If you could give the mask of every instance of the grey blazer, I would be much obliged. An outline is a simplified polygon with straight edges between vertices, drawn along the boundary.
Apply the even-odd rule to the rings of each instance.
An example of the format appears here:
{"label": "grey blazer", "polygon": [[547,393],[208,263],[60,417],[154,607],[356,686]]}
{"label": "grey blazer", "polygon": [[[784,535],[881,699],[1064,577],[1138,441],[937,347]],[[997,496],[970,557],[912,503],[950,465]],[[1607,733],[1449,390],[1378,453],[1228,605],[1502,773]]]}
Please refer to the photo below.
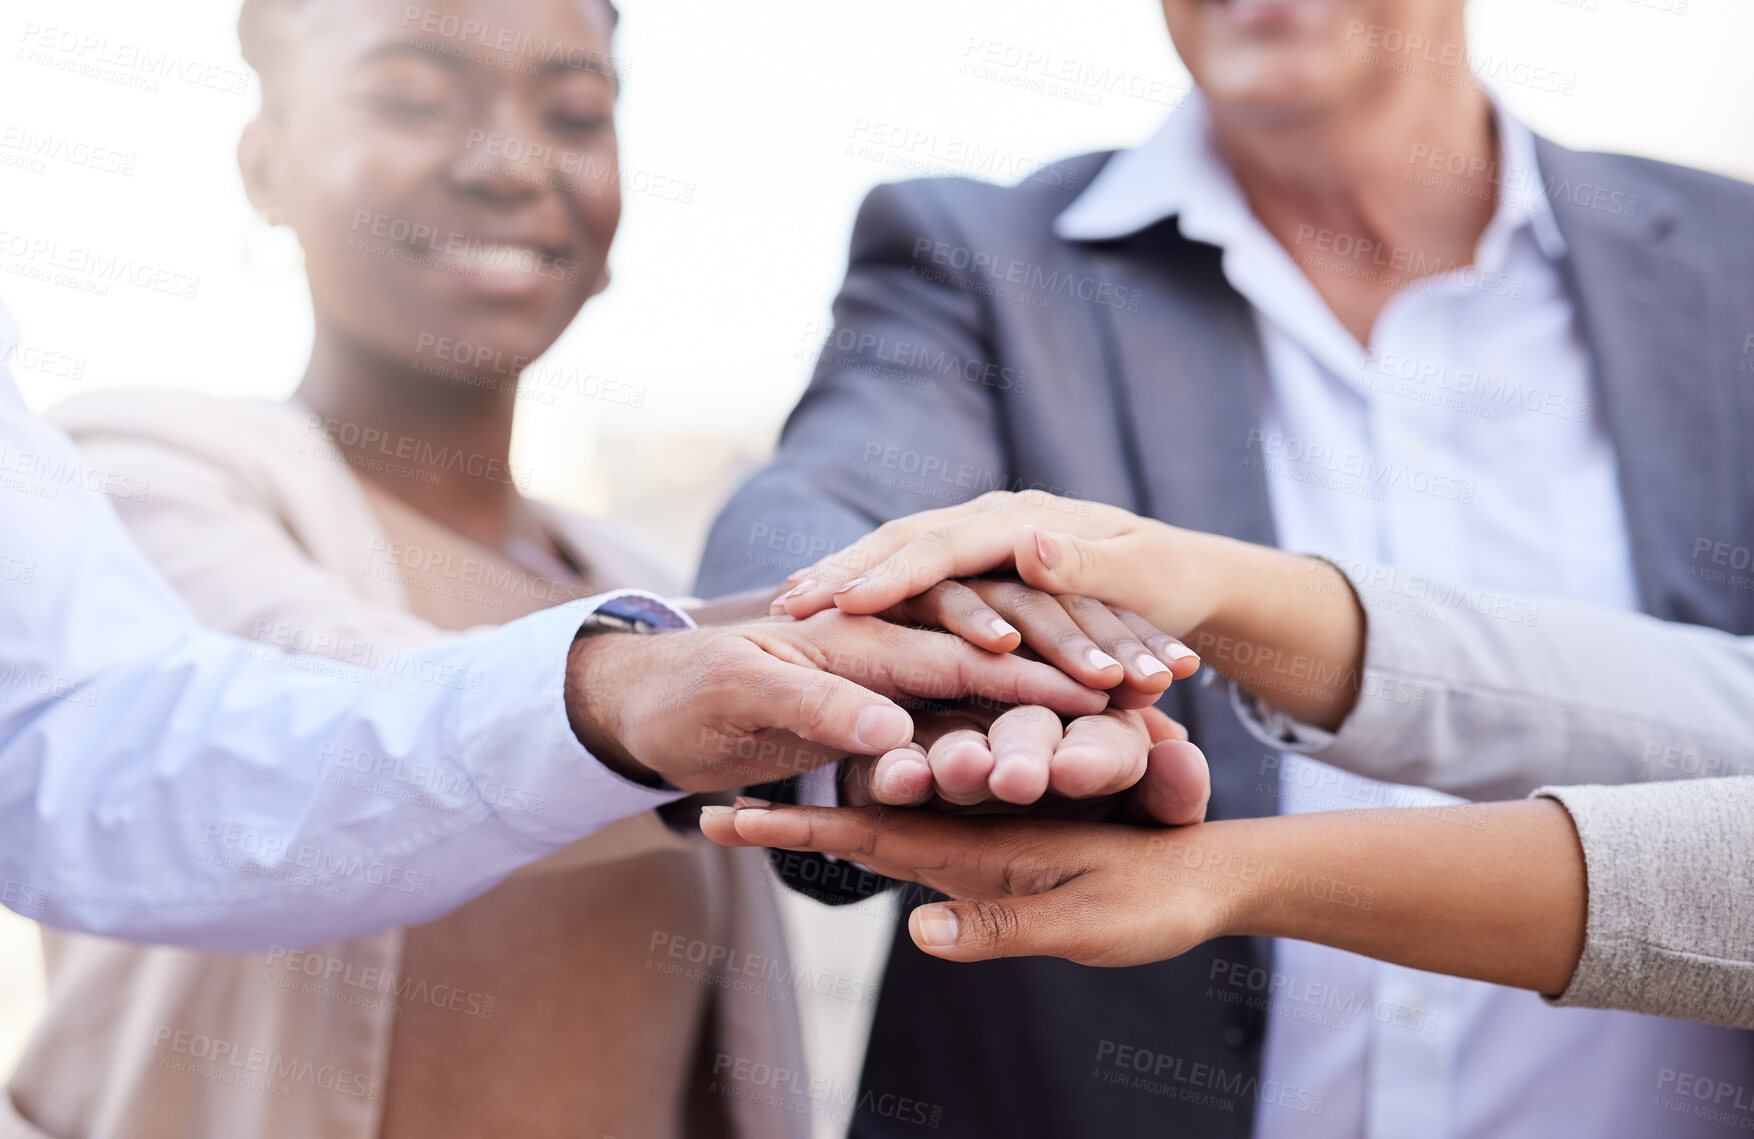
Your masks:
{"label": "grey blazer", "polygon": [[[1267,488],[1248,444],[1265,364],[1250,306],[1227,285],[1216,248],[1184,240],[1172,220],[1117,241],[1085,243],[1056,238],[1051,223],[1109,157],[1096,155],[1061,162],[1011,188],[944,178],[880,187],[867,198],[854,229],[849,270],[813,380],[788,422],[773,463],[737,492],[712,529],[697,589],[706,596],[770,583],[890,518],[967,499],[987,489],[1033,487],[1108,502],[1179,525],[1275,545]],[[1748,546],[1754,531],[1754,390],[1742,345],[1754,326],[1754,187],[1640,159],[1570,152],[1542,140],[1538,157],[1568,250],[1565,266],[1600,390],[1594,394],[1616,446],[1641,607],[1654,616],[1754,633],[1754,593],[1701,575],[1700,542]],[[920,955],[902,930],[890,958],[866,1062],[865,1086],[939,1104],[946,1135],[1077,1136],[1186,1132],[1241,1139],[1251,1133],[1255,1098],[1240,1095],[1234,1112],[1108,1086],[1091,1074],[1118,1046],[1143,1047],[1245,1087],[1257,1076],[1265,1013],[1207,996],[1215,967],[1270,965],[1268,943],[1220,941],[1165,964],[1102,972],[1035,959],[956,966]],[[1166,704],[1213,759],[1215,817],[1273,814],[1277,781],[1261,778],[1263,746],[1245,731],[1219,692],[1178,684]],[[895,1122],[861,1109],[855,1136],[906,1134]],[[1735,1038],[1754,1069],[1754,1043]]]}
{"label": "grey blazer", "polygon": [[[1291,725],[1248,701],[1238,701],[1246,723],[1264,739],[1373,779],[1428,786],[1480,800],[1534,793],[1559,800],[1572,815],[1585,853],[1589,893],[1585,951],[1559,1005],[1625,1009],[1754,1029],[1754,639],[1559,599],[1521,599],[1496,613],[1464,606],[1418,613],[1381,587],[1383,570],[1355,574],[1368,619],[1363,696],[1336,735]],[[1417,699],[1384,699],[1379,694],[1416,695]]]}

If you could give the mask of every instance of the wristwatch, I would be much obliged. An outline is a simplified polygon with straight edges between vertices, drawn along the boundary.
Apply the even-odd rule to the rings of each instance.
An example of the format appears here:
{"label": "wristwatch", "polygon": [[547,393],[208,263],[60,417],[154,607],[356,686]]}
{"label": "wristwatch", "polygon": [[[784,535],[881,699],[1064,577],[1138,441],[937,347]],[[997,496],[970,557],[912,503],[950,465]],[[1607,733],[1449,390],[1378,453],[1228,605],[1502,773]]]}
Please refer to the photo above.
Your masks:
{"label": "wristwatch", "polygon": [[600,607],[584,618],[575,637],[575,641],[591,636],[607,633],[621,633],[648,634],[660,631],[660,626],[644,618],[623,616]]}

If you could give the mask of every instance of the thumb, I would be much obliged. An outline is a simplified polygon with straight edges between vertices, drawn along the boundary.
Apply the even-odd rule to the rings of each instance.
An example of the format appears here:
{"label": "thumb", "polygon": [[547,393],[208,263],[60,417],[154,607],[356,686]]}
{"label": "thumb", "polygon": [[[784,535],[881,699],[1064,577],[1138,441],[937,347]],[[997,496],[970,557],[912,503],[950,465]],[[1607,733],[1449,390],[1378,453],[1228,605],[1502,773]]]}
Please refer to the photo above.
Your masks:
{"label": "thumb", "polygon": [[1102,922],[1093,922],[1081,889],[1075,881],[1040,894],[988,900],[958,900],[920,906],[911,913],[908,926],[914,943],[924,952],[946,960],[968,962],[1020,956],[1054,956],[1082,962],[1098,955],[1089,935],[1092,928],[1102,928]]}
{"label": "thumb", "polygon": [[1181,826],[1201,822],[1204,818],[1210,795],[1210,774],[1206,759],[1198,747],[1184,739],[1167,738],[1156,741],[1149,750],[1145,774],[1127,793],[1126,814],[1143,822],[1168,826]]}
{"label": "thumb", "polygon": [[914,728],[911,716],[893,701],[835,674],[775,660],[769,683],[753,682],[738,689],[742,705],[735,718],[746,724],[788,732],[832,750],[861,755],[879,755],[904,746],[912,739]]}
{"label": "thumb", "polygon": [[1031,587],[1052,594],[1080,594],[1119,608],[1143,609],[1140,596],[1151,580],[1131,536],[1092,540],[1065,533],[1050,533],[1029,525],[1016,534],[1013,556],[1019,577]]}

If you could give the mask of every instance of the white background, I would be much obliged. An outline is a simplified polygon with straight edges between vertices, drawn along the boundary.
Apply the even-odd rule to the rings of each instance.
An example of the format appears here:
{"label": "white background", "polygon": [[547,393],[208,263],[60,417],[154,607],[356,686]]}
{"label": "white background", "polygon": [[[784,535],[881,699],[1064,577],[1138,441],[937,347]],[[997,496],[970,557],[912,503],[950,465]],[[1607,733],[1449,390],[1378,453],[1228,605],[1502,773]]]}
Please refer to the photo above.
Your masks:
{"label": "white background", "polygon": [[[598,440],[712,436],[743,452],[761,452],[806,379],[807,362],[841,272],[855,205],[874,183],[910,176],[909,163],[954,170],[931,157],[974,143],[1016,164],[1131,143],[1146,137],[1165,111],[1156,101],[1090,89],[1098,106],[959,73],[989,43],[1128,77],[1186,86],[1153,0],[761,0],[626,0],[618,48],[629,69],[619,119],[626,173],[692,183],[692,205],[631,192],[613,259],[615,282],[550,354],[561,365],[646,391],[639,410],[565,396],[522,425],[516,462],[533,470],[539,494],[589,508],[630,509],[625,470],[642,452],[621,447],[606,460]],[[51,162],[41,174],[0,166],[0,229],[129,257],[201,279],[194,302],[120,286],[97,298],[16,277],[0,253],[0,291],[34,345],[89,361],[78,384],[20,371],[27,397],[39,405],[99,387],[166,382],[224,394],[275,396],[288,392],[302,368],[311,325],[301,277],[278,250],[246,204],[234,166],[235,140],[256,99],[164,80],[147,93],[14,59],[22,30],[35,22],[243,69],[234,38],[236,0],[11,0],[0,14],[0,131],[12,124],[138,155],[129,177]],[[1501,83],[1500,95],[1538,129],[1570,145],[1632,151],[1754,179],[1754,5],[1744,0],[1593,0],[1595,11],[1549,0],[1474,0],[1471,41],[1475,54],[1575,78],[1570,96]],[[708,479],[723,449],[656,445],[637,481]],[[848,154],[860,124],[885,124],[932,137],[920,151],[892,151],[888,163]],[[698,537],[657,518],[666,541],[690,554]],[[634,494],[648,518],[664,499]],[[1686,3],[1680,16],[1652,5]],[[268,266],[251,269],[246,245]]]}

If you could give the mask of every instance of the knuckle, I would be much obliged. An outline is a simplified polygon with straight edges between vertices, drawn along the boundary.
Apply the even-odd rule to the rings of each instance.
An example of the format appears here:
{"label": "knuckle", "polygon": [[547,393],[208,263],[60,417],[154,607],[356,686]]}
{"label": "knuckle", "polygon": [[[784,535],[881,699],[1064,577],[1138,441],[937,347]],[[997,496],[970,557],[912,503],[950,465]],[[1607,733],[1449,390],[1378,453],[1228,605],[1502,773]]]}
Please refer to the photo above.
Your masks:
{"label": "knuckle", "polygon": [[1079,594],[1063,594],[1055,596],[1055,600],[1070,614],[1095,617],[1107,615],[1107,608],[1100,602],[1090,597]]}
{"label": "knuckle", "polygon": [[947,530],[941,527],[933,527],[917,533],[907,545],[895,551],[879,565],[871,567],[870,573],[875,577],[903,580],[916,585],[936,584],[935,578],[941,577],[936,568],[948,560],[954,548],[953,540]]}
{"label": "knuckle", "polygon": [[975,941],[982,946],[1002,946],[1018,938],[1024,925],[1013,907],[1003,902],[984,900],[976,900],[968,903],[968,914]]}
{"label": "knuckle", "polygon": [[977,595],[970,591],[965,590],[957,596],[953,606],[954,613],[965,621],[970,623],[986,615],[989,611],[988,605]]}
{"label": "knuckle", "polygon": [[1057,730],[1060,725],[1059,716],[1050,709],[1037,705],[1020,705],[1003,713],[993,727],[998,728],[1001,720],[1006,727],[1019,726],[1038,726],[1045,727],[1051,724]]}
{"label": "knuckle", "polygon": [[1024,586],[1016,586],[1010,600],[1011,608],[1022,619],[1037,623],[1070,624],[1063,609],[1052,596]]}
{"label": "knuckle", "polygon": [[[851,853],[862,856],[872,856],[878,853],[880,826],[860,825],[853,830],[854,840],[850,845]],[[881,814],[888,808],[879,807],[875,809]]]}
{"label": "knuckle", "polygon": [[819,674],[811,679],[798,696],[797,722],[804,733],[815,734],[828,721],[831,715],[838,686],[834,678],[826,674]]}
{"label": "knuckle", "polygon": [[974,499],[971,505],[982,511],[994,513],[1002,512],[1010,506],[1017,496],[1013,492],[1002,490],[991,490]]}
{"label": "knuckle", "polygon": [[936,583],[920,596],[930,598],[946,612],[965,614],[984,607],[977,593],[961,582],[947,580]]}
{"label": "knuckle", "polygon": [[1121,636],[1113,641],[1111,645],[1111,650],[1114,655],[1126,661],[1131,661],[1141,654],[1147,651],[1143,643],[1129,633]]}
{"label": "knuckle", "polygon": [[1018,582],[1006,581],[984,581],[973,587],[975,592],[987,599],[989,603],[1002,605],[1015,609],[1027,604],[1030,598],[1038,595],[1036,591]]}
{"label": "knuckle", "polygon": [[912,597],[904,599],[883,616],[887,619],[894,619],[894,615],[898,614],[905,618],[906,623],[913,625],[932,625],[952,610],[951,595],[945,588],[945,583],[940,583]]}
{"label": "knuckle", "polygon": [[1088,651],[1094,644],[1081,629],[1073,624],[1054,630],[1051,637],[1053,643],[1061,650],[1069,653]]}
{"label": "knuckle", "polygon": [[954,544],[949,525],[938,525],[921,532],[916,538],[914,543],[922,552],[931,553],[950,550]]}
{"label": "knuckle", "polygon": [[1073,539],[1063,543],[1070,548],[1075,566],[1075,572],[1081,577],[1093,573],[1097,568],[1098,557],[1093,547],[1084,541]]}
{"label": "knuckle", "polygon": [[755,671],[750,660],[740,645],[725,637],[714,637],[694,653],[699,685],[707,691],[716,691],[726,686],[738,684],[750,678]]}

